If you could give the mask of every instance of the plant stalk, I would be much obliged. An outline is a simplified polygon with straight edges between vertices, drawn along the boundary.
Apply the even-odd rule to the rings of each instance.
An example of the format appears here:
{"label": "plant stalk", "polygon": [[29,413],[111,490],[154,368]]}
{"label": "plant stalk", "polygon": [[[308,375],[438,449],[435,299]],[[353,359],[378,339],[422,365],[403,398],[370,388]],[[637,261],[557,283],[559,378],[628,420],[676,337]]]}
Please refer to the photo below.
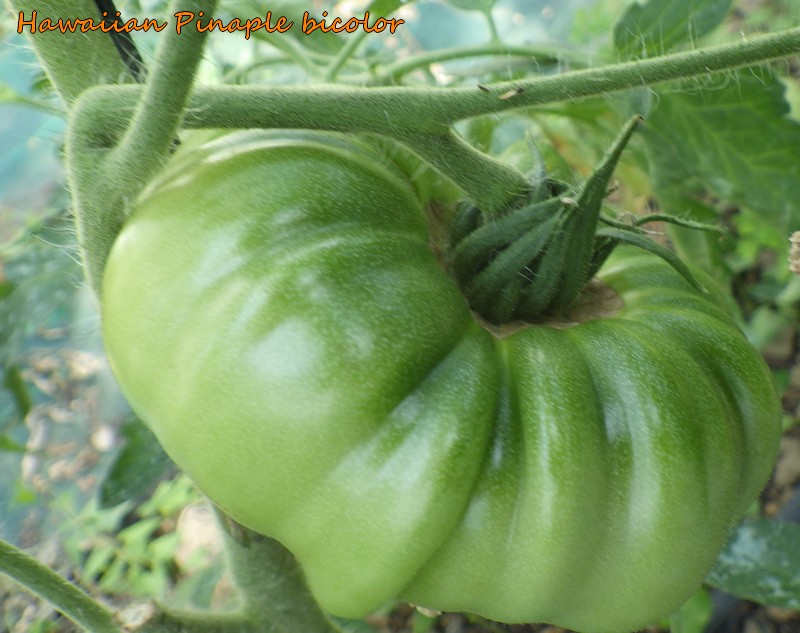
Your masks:
{"label": "plant stalk", "polygon": [[143,625],[135,629],[135,633],[273,633],[273,631],[266,630],[252,622],[245,614],[239,613],[198,612],[160,610]]}
{"label": "plant stalk", "polygon": [[[75,103],[71,111],[66,145],[68,166],[76,209],[76,225],[86,276],[96,294],[100,294],[103,268],[114,241],[125,219],[129,205],[166,161],[181,122],[207,33],[186,27],[180,35],[175,30],[165,34],[156,53],[156,62],[144,85],[137,85],[136,99],[124,106],[116,102],[102,104],[100,111],[85,112],[87,90]],[[195,11],[213,15],[218,0],[196,0]],[[175,13],[180,10],[181,0],[172,0],[169,11]],[[109,118],[116,119],[107,128],[98,122]],[[114,117],[119,106],[123,108],[125,115],[122,119]]]}
{"label": "plant stalk", "polygon": [[[489,213],[499,210],[515,195],[521,193],[524,182],[521,175],[491,160],[475,161],[469,152],[446,154],[448,144],[460,151],[450,132],[450,126],[461,119],[518,108],[601,94],[610,91],[707,74],[787,56],[800,51],[800,27],[730,44],[643,60],[575,71],[518,82],[503,82],[475,88],[438,88],[394,87],[355,88],[343,86],[240,86],[197,89],[190,98],[183,122],[188,128],[306,128],[382,134],[412,145],[449,177],[460,184]],[[138,85],[92,88],[81,101],[76,126],[81,134],[112,136],[126,127],[142,92]],[[488,184],[469,187],[469,178]],[[135,127],[145,134],[149,131],[139,122]],[[133,147],[132,153],[120,150],[125,156],[138,156]],[[179,100],[174,99],[169,102],[176,108]],[[131,136],[130,144],[138,141]]]}
{"label": "plant stalk", "polygon": [[113,613],[94,600],[88,595],[43,564],[16,547],[0,539],[0,572],[5,574],[51,604],[61,613],[88,633],[122,633],[122,629],[117,623]]}
{"label": "plant stalk", "polygon": [[[156,54],[155,64],[144,86],[143,92],[133,117],[123,136],[108,158],[110,163],[107,170],[112,178],[115,174],[124,183],[123,196],[134,197],[160,168],[165,161],[178,129],[194,79],[195,72],[200,60],[207,33],[188,28],[180,34],[175,30],[170,30],[162,40]],[[194,9],[196,13],[203,12],[207,15],[214,15],[218,0],[196,0]],[[178,0],[173,0],[169,13],[177,13],[182,3]]]}
{"label": "plant stalk", "polygon": [[[418,134],[443,134],[455,122],[466,118],[520,108],[603,94],[612,91],[705,75],[785,57],[800,52],[800,26],[777,33],[759,36],[740,42],[648,59],[574,71],[516,82],[502,82],[474,88],[383,87],[359,88],[344,86],[237,86],[197,89],[189,101],[184,124],[192,128],[211,127],[245,128],[249,127],[327,129],[349,132],[370,132],[390,136]],[[142,89],[137,86],[96,87],[86,95],[85,116],[94,117],[98,129],[110,133],[129,117]]]}
{"label": "plant stalk", "polygon": [[331,82],[335,81],[339,73],[344,66],[360,45],[367,35],[366,32],[361,31],[349,37],[339,52],[327,68],[324,74],[324,79]]}
{"label": "plant stalk", "polygon": [[285,547],[275,540],[248,530],[218,511],[218,519],[221,526],[230,570],[244,603],[244,611],[256,625],[259,633],[341,633],[339,627],[333,623],[321,609],[311,594],[302,571],[294,557]]}
{"label": "plant stalk", "polygon": [[447,134],[437,135],[414,134],[400,140],[439,171],[446,175],[464,190],[481,210],[490,215],[500,212],[527,189],[528,182],[524,175],[516,169],[477,150],[449,131]]}

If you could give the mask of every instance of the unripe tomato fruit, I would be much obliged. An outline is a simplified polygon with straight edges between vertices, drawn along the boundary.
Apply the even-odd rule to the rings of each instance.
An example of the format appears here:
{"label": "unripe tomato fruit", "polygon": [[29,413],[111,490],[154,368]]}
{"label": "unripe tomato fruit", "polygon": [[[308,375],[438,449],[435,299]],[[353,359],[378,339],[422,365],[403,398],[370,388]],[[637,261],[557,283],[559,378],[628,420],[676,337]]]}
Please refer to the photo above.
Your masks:
{"label": "unripe tomato fruit", "polygon": [[316,133],[278,134],[252,131],[232,134],[182,152],[138,201],[109,256],[102,298],[104,335],[112,367],[128,400],[175,460],[210,498],[239,523],[282,541],[301,561],[313,592],[324,608],[339,616],[360,617],[396,597],[439,610],[469,611],[504,622],[547,622],[582,631],[624,631],[651,623],[678,607],[703,581],[735,521],[763,487],[777,452],[780,415],[769,371],[738,329],[718,295],[699,293],[665,263],[649,255],[624,253],[605,264],[599,277],[614,293],[616,308],[579,323],[538,323],[499,335],[480,324],[429,246],[425,216],[404,177],[369,149],[345,137]]}

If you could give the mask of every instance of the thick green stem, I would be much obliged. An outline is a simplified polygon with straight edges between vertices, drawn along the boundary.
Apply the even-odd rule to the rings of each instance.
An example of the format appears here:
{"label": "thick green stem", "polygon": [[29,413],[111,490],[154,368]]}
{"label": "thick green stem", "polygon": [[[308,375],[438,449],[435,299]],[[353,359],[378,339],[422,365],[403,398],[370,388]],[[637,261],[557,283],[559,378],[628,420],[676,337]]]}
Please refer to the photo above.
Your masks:
{"label": "thick green stem", "polygon": [[[478,160],[456,142],[449,131],[450,124],[465,118],[522,107],[600,94],[614,90],[701,75],[785,56],[800,51],[800,27],[773,34],[760,36],[737,43],[645,60],[569,72],[557,76],[539,77],[521,82],[503,82],[480,88],[419,88],[397,87],[356,88],[339,86],[301,86],[201,88],[192,95],[183,121],[186,127],[247,128],[251,127],[324,129],[382,134],[410,144],[452,179],[466,188],[479,204],[491,211],[502,207],[522,184],[520,175],[494,161]],[[112,136],[127,123],[143,89],[136,86],[94,88],[82,101],[76,125],[84,135]],[[465,159],[477,170],[467,177],[463,168]],[[453,158],[446,157],[446,150],[452,148],[456,153]],[[475,180],[486,183],[468,187]]]}
{"label": "thick green stem", "polygon": [[[131,76],[118,54],[109,35],[98,30],[85,33],[66,34],[56,31],[31,33],[31,26],[24,26],[24,31],[41,62],[50,80],[65,103],[70,104],[85,90],[95,85],[120,83],[131,80]],[[14,11],[13,22],[16,29],[20,18],[31,21],[35,10],[37,24],[47,17],[55,23],[60,19],[73,21],[77,18],[90,18],[95,21],[102,19],[93,0],[8,0],[9,7]]]}
{"label": "thick green stem", "polygon": [[225,543],[229,566],[235,582],[244,601],[244,610],[257,625],[260,633],[341,633],[340,629],[332,623],[313,598],[305,580],[302,570],[292,554],[278,542],[244,528],[220,513],[219,517],[225,537]]}
{"label": "thick green stem", "polygon": [[[128,206],[168,158],[169,149],[180,125],[206,35],[186,26],[181,34],[172,31],[161,40],[156,56],[156,64],[144,86],[137,86],[136,98],[126,105],[124,118],[115,118],[117,103],[103,104],[100,109],[87,111],[85,94],[76,101],[72,111],[66,146],[70,177],[77,214],[76,224],[86,275],[95,292],[99,295],[104,264],[125,217]],[[212,15],[218,0],[198,0],[195,4],[195,11]],[[173,0],[170,10],[173,14],[180,9],[181,1]],[[108,127],[102,126],[99,122],[109,118],[116,119]]]}
{"label": "thick green stem", "polygon": [[408,146],[442,173],[446,174],[467,193],[481,210],[490,215],[499,212],[527,189],[527,180],[519,171],[509,165],[496,160],[477,150],[452,133],[438,135],[410,135],[401,140]]}
{"label": "thick green stem", "polygon": [[[189,127],[286,127],[371,132],[395,137],[416,134],[444,134],[452,123],[466,118],[524,107],[601,94],[611,91],[697,76],[750,64],[756,64],[800,52],[800,27],[732,44],[644,60],[575,71],[517,82],[501,82],[480,88],[438,88],[392,87],[358,88],[342,86],[240,86],[198,89],[192,97],[183,123]],[[110,133],[128,118],[142,88],[124,86],[92,89],[85,105],[86,116],[93,116],[98,133]]]}
{"label": "thick green stem", "polygon": [[121,633],[122,629],[117,623],[113,613],[95,601],[81,590],[44,565],[21,550],[0,539],[0,572],[5,574],[51,604],[60,612],[88,633]]}

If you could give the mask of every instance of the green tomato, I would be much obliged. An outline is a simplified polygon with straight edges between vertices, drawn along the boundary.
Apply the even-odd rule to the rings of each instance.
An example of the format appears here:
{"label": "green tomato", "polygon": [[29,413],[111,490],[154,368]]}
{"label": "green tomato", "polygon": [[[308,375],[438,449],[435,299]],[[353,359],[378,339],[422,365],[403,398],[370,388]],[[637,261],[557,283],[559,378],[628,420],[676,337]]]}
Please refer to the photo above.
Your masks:
{"label": "green tomato", "polygon": [[274,134],[245,131],[184,151],[137,202],[108,259],[102,303],[105,342],[114,372],[134,409],[150,425],[170,455],[225,512],[244,525],[281,541],[297,556],[321,605],[338,616],[360,617],[396,597],[439,610],[467,611],[505,622],[544,621],[583,631],[622,631],[645,625],[671,612],[695,590],[713,564],[730,528],[762,488],[777,454],[780,412],[769,372],[714,293],[700,294],[664,262],[647,254],[616,256],[600,272],[609,298],[573,323],[540,323],[499,332],[481,325],[430,247],[425,215],[406,180],[370,149],[344,137],[315,133]]}

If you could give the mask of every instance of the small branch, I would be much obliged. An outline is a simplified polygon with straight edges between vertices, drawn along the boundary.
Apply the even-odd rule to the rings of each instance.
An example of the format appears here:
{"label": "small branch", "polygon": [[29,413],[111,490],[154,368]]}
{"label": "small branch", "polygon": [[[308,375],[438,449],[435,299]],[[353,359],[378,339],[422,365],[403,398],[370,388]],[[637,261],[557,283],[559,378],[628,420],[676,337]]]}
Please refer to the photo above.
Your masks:
{"label": "small branch", "polygon": [[400,140],[445,175],[449,177],[465,191],[482,211],[491,214],[499,212],[526,189],[528,182],[520,172],[509,165],[496,160],[470,146],[452,132],[441,135],[412,135]]}
{"label": "small branch", "polygon": [[365,31],[359,31],[348,38],[345,43],[336,56],[327,68],[324,75],[324,80],[332,82],[336,79],[340,71],[367,35]]}
{"label": "small branch", "polygon": [[[800,53],[800,26],[771,34],[757,36],[739,42],[647,59],[580,70],[518,82],[504,82],[490,86],[490,91],[481,95],[467,95],[461,104],[453,103],[452,121],[514,108],[537,105],[599,95],[609,92],[689,78],[766,62]],[[505,101],[504,108],[491,101],[515,89],[518,95]]]}
{"label": "small branch", "polygon": [[305,71],[310,78],[318,78],[321,73],[320,69],[312,60],[309,50],[300,44],[295,38],[280,34],[271,34],[261,35],[259,30],[258,40],[271,46],[285,55],[287,59],[294,63]]}
{"label": "small branch", "polygon": [[[159,44],[153,69],[147,81],[135,114],[118,146],[110,153],[107,172],[126,186],[120,188],[123,197],[133,197],[160,168],[166,157],[178,129],[199,62],[207,33],[186,26],[180,35],[175,28],[169,32]],[[197,0],[194,12],[214,15],[218,0]],[[173,0],[168,11],[173,14],[180,11],[181,2]]]}
{"label": "small branch", "polygon": [[[426,68],[433,64],[476,57],[502,55],[507,56],[526,57],[537,63],[548,65],[578,63],[577,57],[566,57],[563,53],[555,51],[548,51],[541,48],[526,46],[511,46],[496,42],[491,42],[479,45],[448,48],[429,51],[400,60],[386,67],[369,81],[369,85],[387,85],[395,82],[407,74],[421,68]],[[578,65],[585,66],[584,62]]]}
{"label": "small branch", "polygon": [[113,613],[92,599],[84,592],[38,561],[7,542],[0,540],[0,571],[8,576],[51,604],[60,612],[88,633],[122,633]]}
{"label": "small branch", "polygon": [[491,7],[484,12],[484,16],[487,23],[487,26],[490,32],[490,36],[491,42],[500,43],[501,39],[497,27],[496,23],[492,15]]}

